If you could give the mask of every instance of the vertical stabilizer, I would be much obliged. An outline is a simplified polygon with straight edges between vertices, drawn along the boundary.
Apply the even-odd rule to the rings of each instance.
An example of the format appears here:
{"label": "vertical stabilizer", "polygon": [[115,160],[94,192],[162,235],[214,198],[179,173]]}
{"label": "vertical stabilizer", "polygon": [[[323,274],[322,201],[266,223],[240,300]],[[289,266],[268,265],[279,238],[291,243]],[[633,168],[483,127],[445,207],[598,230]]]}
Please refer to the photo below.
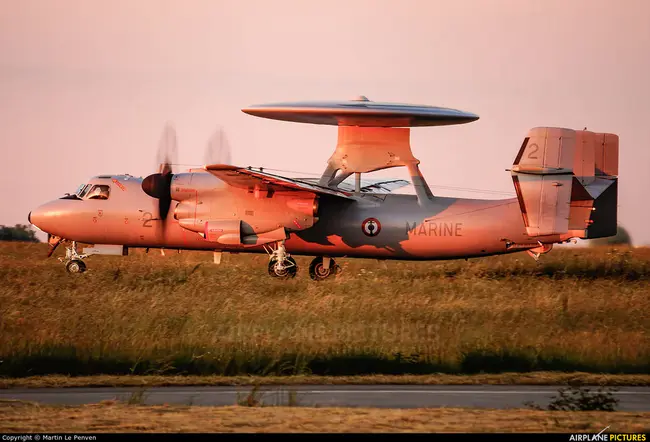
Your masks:
{"label": "vertical stabilizer", "polygon": [[568,232],[576,137],[575,132],[569,129],[539,127],[530,130],[526,137],[514,162],[512,170],[513,181],[519,202],[527,234],[531,236],[542,236],[562,234]]}
{"label": "vertical stabilizer", "polygon": [[569,129],[544,127],[538,127],[530,130],[527,135],[514,162],[512,170],[516,172],[540,174],[568,173],[572,173],[576,140],[576,136],[575,131]]}
{"label": "vertical stabilizer", "polygon": [[522,145],[513,165],[511,172],[527,233],[531,236],[564,235],[569,237],[592,238],[612,236],[617,232],[618,135],[613,134],[578,131],[562,128],[549,128],[539,127],[530,130]]}
{"label": "vertical stabilizer", "polygon": [[581,131],[576,131],[576,143],[574,159],[573,172],[574,174],[582,184],[587,185],[595,180],[595,157],[597,134],[584,130]]}
{"label": "vertical stabilizer", "polygon": [[608,177],[618,177],[619,139],[617,134],[601,133],[595,134],[597,138],[595,146],[595,163],[596,175]]}
{"label": "vertical stabilizer", "polygon": [[587,222],[586,233],[584,237],[589,239],[613,236],[617,234],[618,181],[619,147],[619,135],[608,133],[596,133],[595,152],[595,177],[594,181],[584,186],[593,199],[593,207]]}

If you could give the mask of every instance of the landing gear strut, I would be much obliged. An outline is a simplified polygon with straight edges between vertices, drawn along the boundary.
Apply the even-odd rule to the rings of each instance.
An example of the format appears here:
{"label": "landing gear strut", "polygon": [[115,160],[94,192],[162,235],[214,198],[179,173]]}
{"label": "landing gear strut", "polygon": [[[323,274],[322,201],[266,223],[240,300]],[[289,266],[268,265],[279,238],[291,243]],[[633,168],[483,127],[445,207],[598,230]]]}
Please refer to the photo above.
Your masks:
{"label": "landing gear strut", "polygon": [[268,267],[268,272],[270,276],[285,279],[291,278],[295,277],[298,269],[296,262],[286,251],[284,244],[284,241],[279,241],[275,250],[265,247],[265,249],[270,256]]}
{"label": "landing gear strut", "polygon": [[309,269],[309,274],[311,278],[316,281],[322,281],[340,272],[340,268],[333,259],[325,257],[316,257],[311,263]]}
{"label": "landing gear strut", "polygon": [[59,258],[60,261],[64,263],[66,270],[70,273],[82,273],[86,271],[86,266],[83,260],[88,255],[83,255],[78,254],[76,241],[72,241],[71,245],[68,247],[66,247],[66,254],[65,258]]}

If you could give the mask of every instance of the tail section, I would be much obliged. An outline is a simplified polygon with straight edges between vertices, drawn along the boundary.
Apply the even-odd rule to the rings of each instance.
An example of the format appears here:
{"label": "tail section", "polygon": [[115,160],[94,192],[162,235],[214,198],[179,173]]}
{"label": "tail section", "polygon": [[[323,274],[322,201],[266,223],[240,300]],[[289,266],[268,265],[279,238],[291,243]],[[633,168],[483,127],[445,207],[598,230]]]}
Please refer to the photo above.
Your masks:
{"label": "tail section", "polygon": [[513,180],[528,236],[560,235],[564,237],[595,238],[615,235],[617,230],[618,135],[561,128],[539,127],[530,130],[522,145],[511,170]]}
{"label": "tail section", "polygon": [[[580,175],[576,174],[574,184],[576,191],[571,200],[572,212],[571,226],[578,237],[591,239],[596,238],[613,236],[617,234],[618,173],[619,137],[615,134],[578,131],[585,141],[581,145],[584,152],[583,158],[589,158],[593,155],[593,161],[586,170],[593,173]],[[587,206],[590,210],[587,214],[584,210]]]}
{"label": "tail section", "polygon": [[570,210],[571,184],[573,173],[573,160],[575,149],[575,132],[567,129],[557,128],[535,128],[530,130],[521,147],[511,171],[525,225],[529,236],[542,236],[562,234],[568,230]]}

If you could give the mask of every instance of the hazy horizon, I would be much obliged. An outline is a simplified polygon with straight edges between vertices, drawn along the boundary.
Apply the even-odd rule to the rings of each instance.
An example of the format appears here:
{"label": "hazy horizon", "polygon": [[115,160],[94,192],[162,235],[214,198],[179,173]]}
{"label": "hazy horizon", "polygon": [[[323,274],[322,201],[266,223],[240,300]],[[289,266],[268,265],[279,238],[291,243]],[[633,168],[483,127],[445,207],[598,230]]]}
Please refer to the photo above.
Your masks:
{"label": "hazy horizon", "polygon": [[[619,223],[629,231],[635,245],[650,245],[650,233],[646,227],[650,183],[647,121],[650,117],[650,3],[642,0],[572,0],[401,1],[343,0],[324,3],[296,1],[110,1],[63,0],[47,2],[31,0],[16,2],[3,1],[0,16],[0,139],[4,168],[0,181],[2,204],[0,225],[27,224],[27,213],[39,205],[73,191],[92,176],[111,172],[145,176],[156,171],[156,154],[164,123],[172,121],[178,134],[179,163],[202,165],[206,142],[219,125],[227,132],[233,164],[320,174],[335,146],[336,128],[257,119],[239,111],[250,104],[316,99],[343,100],[362,94],[373,100],[446,106],[479,114],[480,120],[466,125],[412,129],[412,146],[423,173],[436,195],[494,199],[514,193],[509,168],[528,129],[538,126],[555,126],[615,133],[620,136],[619,181]],[[386,177],[406,178],[406,170],[394,169],[380,173]],[[503,192],[482,194],[457,188]]]}

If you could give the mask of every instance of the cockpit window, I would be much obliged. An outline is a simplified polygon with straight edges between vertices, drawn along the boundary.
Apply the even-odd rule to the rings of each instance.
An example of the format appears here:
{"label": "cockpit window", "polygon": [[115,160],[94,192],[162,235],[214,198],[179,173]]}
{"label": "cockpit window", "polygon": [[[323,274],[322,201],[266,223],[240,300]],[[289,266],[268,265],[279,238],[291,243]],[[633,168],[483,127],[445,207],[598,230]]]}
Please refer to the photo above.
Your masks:
{"label": "cockpit window", "polygon": [[110,186],[106,185],[94,185],[91,190],[87,193],[88,199],[108,199],[110,191]]}
{"label": "cockpit window", "polygon": [[80,185],[76,192],[76,195],[81,198],[83,198],[88,192],[88,191],[91,187],[91,185],[89,184],[82,185],[84,184]]}

